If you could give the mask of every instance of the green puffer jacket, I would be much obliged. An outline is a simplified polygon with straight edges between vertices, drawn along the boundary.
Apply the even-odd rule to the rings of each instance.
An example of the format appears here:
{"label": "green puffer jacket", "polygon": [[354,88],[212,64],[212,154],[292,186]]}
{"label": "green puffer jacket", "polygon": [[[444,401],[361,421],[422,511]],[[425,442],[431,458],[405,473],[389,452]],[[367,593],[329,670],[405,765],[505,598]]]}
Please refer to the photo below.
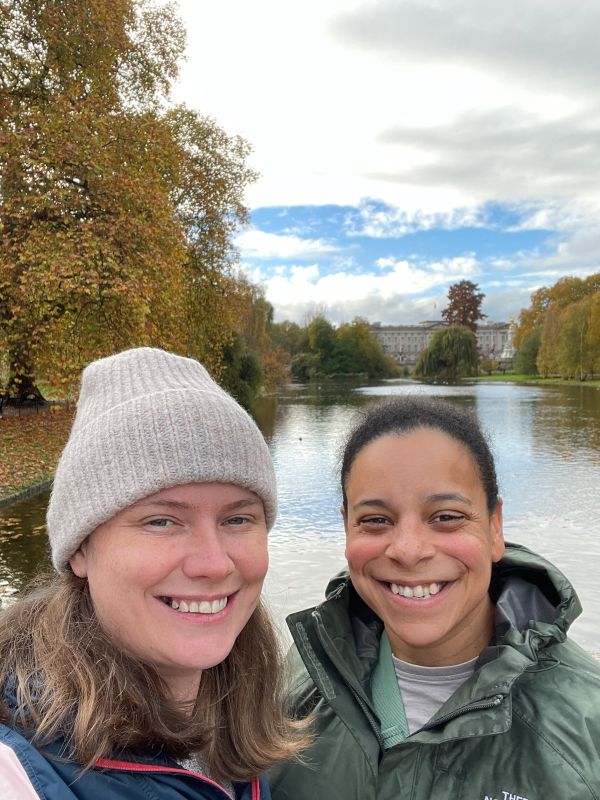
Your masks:
{"label": "green puffer jacket", "polygon": [[578,598],[566,578],[550,564],[521,546],[508,545],[505,557],[496,565],[490,591],[496,604],[496,642],[482,653],[473,676],[452,695],[429,723],[396,746],[383,751],[379,725],[370,696],[370,675],[378,657],[381,622],[357,595],[345,575],[329,583],[327,600],[317,607],[291,615],[287,620],[296,644],[293,705],[302,714],[314,711],[316,740],[305,753],[305,764],[285,764],[270,775],[273,800],[545,800],[600,800],[600,664],[566,638],[566,630],[581,610]]}

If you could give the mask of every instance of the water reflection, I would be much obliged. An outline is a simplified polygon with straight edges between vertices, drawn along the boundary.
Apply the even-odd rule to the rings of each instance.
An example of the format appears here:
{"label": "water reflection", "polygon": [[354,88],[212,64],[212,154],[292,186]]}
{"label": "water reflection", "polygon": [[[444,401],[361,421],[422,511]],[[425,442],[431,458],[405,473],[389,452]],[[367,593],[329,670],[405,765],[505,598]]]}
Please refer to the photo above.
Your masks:
{"label": "water reflection", "polygon": [[[595,589],[595,577],[600,567],[600,521],[595,512],[600,454],[600,391],[587,387],[542,387],[492,383],[451,387],[434,387],[393,380],[378,386],[359,387],[352,381],[339,384],[330,381],[310,386],[291,386],[277,397],[263,398],[252,412],[265,435],[274,459],[280,494],[280,515],[271,536],[271,567],[266,586],[268,598],[280,623],[289,612],[321,600],[327,580],[344,565],[344,537],[339,509],[342,497],[338,487],[338,451],[357,408],[379,397],[400,393],[432,394],[475,408],[492,439],[505,506],[505,531],[507,539],[523,543],[554,561],[571,578],[581,597],[585,613],[572,632],[585,648],[600,652],[600,600]],[[0,511],[0,595],[19,589],[47,558],[43,529],[46,495]]]}
{"label": "water reflection", "polygon": [[0,598],[9,596],[19,590],[36,574],[51,567],[45,532],[45,512],[49,496],[49,491],[25,501],[0,510]]}

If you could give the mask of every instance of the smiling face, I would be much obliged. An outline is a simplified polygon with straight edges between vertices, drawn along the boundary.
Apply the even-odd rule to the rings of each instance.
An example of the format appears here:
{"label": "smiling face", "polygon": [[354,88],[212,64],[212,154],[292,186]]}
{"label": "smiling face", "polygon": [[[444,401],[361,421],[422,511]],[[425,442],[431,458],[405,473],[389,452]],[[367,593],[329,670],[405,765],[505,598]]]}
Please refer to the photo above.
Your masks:
{"label": "smiling face", "polygon": [[464,446],[438,430],[422,428],[402,435],[385,435],[369,443],[356,456],[346,482],[347,511],[342,510],[346,531],[346,555],[353,585],[363,599],[383,621],[394,655],[406,661],[427,666],[458,664],[477,656],[489,643],[493,626],[493,607],[488,593],[492,562],[498,561],[504,553],[501,502],[490,515],[483,486],[473,458]]}
{"label": "smiling face", "polygon": [[261,500],[252,492],[233,484],[211,483],[194,483],[166,489],[137,502],[97,528],[85,541],[70,562],[75,575],[87,578],[93,605],[101,625],[125,650],[157,668],[175,698],[183,700],[195,698],[202,670],[216,665],[225,659],[257,605],[268,564],[266,520]]}

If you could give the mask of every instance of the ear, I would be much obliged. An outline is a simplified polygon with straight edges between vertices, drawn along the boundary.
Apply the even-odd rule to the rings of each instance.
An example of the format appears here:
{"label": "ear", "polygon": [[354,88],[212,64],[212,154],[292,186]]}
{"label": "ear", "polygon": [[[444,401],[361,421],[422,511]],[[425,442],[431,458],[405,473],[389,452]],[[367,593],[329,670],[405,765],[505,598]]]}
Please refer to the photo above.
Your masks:
{"label": "ear", "polygon": [[84,541],[76,552],[71,557],[69,561],[73,573],[78,577],[83,578],[87,577],[86,541]]}
{"label": "ear", "polygon": [[503,533],[503,501],[499,497],[496,507],[491,516],[490,520],[492,540],[492,562],[496,563],[503,557],[505,550],[505,545]]}

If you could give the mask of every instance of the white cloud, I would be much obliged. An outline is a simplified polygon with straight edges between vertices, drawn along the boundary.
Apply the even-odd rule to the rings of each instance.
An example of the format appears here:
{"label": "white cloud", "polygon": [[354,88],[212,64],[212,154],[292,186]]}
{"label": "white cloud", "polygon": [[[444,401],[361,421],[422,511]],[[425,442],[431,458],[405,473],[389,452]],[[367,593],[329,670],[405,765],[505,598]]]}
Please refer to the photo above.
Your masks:
{"label": "white cloud", "polygon": [[474,68],[555,88],[557,84],[571,92],[590,87],[595,91],[600,63],[600,51],[597,45],[597,34],[600,27],[600,5],[588,0],[544,0],[511,0],[482,4],[480,0],[446,0],[442,3],[428,0],[371,0],[353,9],[341,12],[334,20],[332,28],[337,38],[347,46],[362,48],[386,54],[404,62],[408,60],[426,61],[442,64],[466,64]]}
{"label": "white cloud", "polygon": [[235,242],[236,246],[241,250],[243,257],[272,259],[281,258],[310,258],[319,254],[335,252],[337,247],[320,239],[303,239],[295,235],[278,235],[255,229],[246,231],[237,236]]}
{"label": "white cloud", "polygon": [[383,132],[380,139],[391,147],[408,145],[421,148],[427,155],[426,163],[408,165],[397,171],[388,170],[373,177],[386,181],[432,187],[459,186],[481,200],[493,198],[513,202],[520,198],[544,197],[556,204],[556,197],[596,196],[600,190],[597,178],[600,167],[600,116],[577,114],[550,120],[542,120],[515,106],[490,110],[465,112],[449,123],[430,127],[396,126]]}
{"label": "white cloud", "polygon": [[344,222],[346,235],[376,238],[399,237],[416,231],[429,230],[436,228],[448,230],[466,226],[475,227],[483,225],[485,221],[484,209],[480,206],[452,209],[446,212],[431,213],[422,210],[410,211],[397,207],[382,204],[373,200],[362,199],[356,210],[348,213]]}
{"label": "white cloud", "polygon": [[357,315],[370,319],[378,319],[391,309],[409,309],[432,308],[433,301],[429,298],[409,298],[413,295],[429,291],[438,286],[445,286],[454,281],[473,276],[477,271],[477,262],[470,256],[416,265],[405,260],[381,259],[381,266],[387,271],[379,274],[364,273],[354,274],[339,272],[321,275],[317,266],[306,267],[292,266],[290,278],[278,274],[264,282],[267,298],[275,308],[277,319],[286,318],[301,322],[308,309],[315,307],[324,308],[332,321],[347,321]]}

